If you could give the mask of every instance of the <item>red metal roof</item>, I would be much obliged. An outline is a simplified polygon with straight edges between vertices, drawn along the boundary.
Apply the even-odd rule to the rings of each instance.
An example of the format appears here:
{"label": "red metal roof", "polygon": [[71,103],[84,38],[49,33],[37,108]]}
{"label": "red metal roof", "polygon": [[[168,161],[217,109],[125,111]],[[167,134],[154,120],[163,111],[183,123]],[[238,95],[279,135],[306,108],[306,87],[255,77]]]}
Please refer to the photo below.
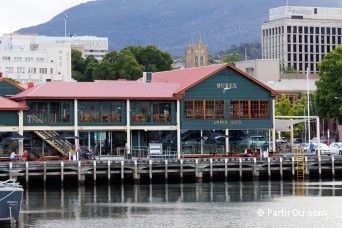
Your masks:
{"label": "red metal roof", "polygon": [[195,85],[223,69],[228,67],[244,76],[270,91],[273,96],[277,96],[279,94],[269,87],[242,71],[230,64],[224,63],[226,64],[217,64],[199,67],[182,69],[178,70],[159,72],[153,73],[152,80],[154,82],[167,82],[169,83],[176,82],[182,85],[176,93],[180,94],[184,94],[185,91]]}
{"label": "red metal roof", "polygon": [[28,108],[28,107],[24,105],[8,99],[0,96],[0,110],[27,110]]}
{"label": "red metal roof", "polygon": [[181,84],[173,83],[146,83],[134,81],[127,81],[127,83],[121,81],[118,83],[102,81],[95,82],[45,82],[11,97],[11,99],[38,99],[42,98],[57,99],[121,99],[160,99],[179,99],[174,96],[174,92],[178,90]]}

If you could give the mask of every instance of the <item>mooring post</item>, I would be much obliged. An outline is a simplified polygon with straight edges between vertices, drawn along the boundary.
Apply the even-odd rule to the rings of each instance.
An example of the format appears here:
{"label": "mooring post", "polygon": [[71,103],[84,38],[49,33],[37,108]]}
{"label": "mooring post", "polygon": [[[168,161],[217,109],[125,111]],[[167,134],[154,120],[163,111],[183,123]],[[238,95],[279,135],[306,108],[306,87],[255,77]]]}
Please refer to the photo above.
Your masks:
{"label": "mooring post", "polygon": [[225,163],[225,172],[224,170],[225,174],[225,178],[227,181],[228,175],[228,160],[226,157],[224,161]]}
{"label": "mooring post", "polygon": [[85,181],[85,175],[83,174],[82,173],[81,161],[79,161],[77,162],[78,166],[78,181],[79,185],[84,185]]}
{"label": "mooring post", "polygon": [[152,160],[149,160],[149,175],[150,183],[152,183]]}
{"label": "mooring post", "polygon": [[46,184],[46,163],[44,160],[43,167],[44,165],[43,176],[43,183],[45,187]]}
{"label": "mooring post", "polygon": [[180,162],[181,167],[180,168],[180,179],[183,180],[183,159],[181,159]]}
{"label": "mooring post", "polygon": [[25,169],[26,173],[25,171],[26,179],[26,184],[28,187],[29,179],[29,165],[27,161],[26,160],[25,165],[26,171]]}
{"label": "mooring post", "polygon": [[134,179],[134,183],[137,184],[140,182],[140,174],[138,173],[138,169],[137,160],[134,160],[134,173],[133,177]]}
{"label": "mooring post", "polygon": [[292,159],[292,177],[295,178],[295,166],[294,157],[290,158]]}
{"label": "mooring post", "polygon": [[242,179],[242,160],[240,157],[238,161],[239,161],[239,175],[241,181]]}
{"label": "mooring post", "polygon": [[13,170],[13,165],[11,161],[9,164],[9,179],[13,179],[12,170],[13,172],[12,168]]}
{"label": "mooring post", "polygon": [[96,182],[97,178],[97,164],[95,159],[93,162],[93,178],[94,184]]}
{"label": "mooring post", "polygon": [[213,159],[211,158],[209,159],[210,165],[210,179],[214,178],[213,177]]}
{"label": "mooring post", "polygon": [[61,161],[61,184],[63,187],[64,181],[64,161]]}
{"label": "mooring post", "polygon": [[267,160],[268,166],[268,178],[271,179],[271,170],[270,163],[270,159],[268,156]]}
{"label": "mooring post", "polygon": [[202,181],[203,175],[202,171],[199,170],[199,160],[197,159],[195,159],[195,165],[196,163],[195,170],[195,174],[196,182],[197,182],[201,183]]}
{"label": "mooring post", "polygon": [[124,182],[124,161],[121,161],[121,184],[125,183]]}
{"label": "mooring post", "polygon": [[253,173],[253,179],[255,180],[259,179],[259,170],[257,168],[257,160],[255,156],[253,159],[254,164]]}
{"label": "mooring post", "polygon": [[169,181],[168,180],[168,160],[165,160],[165,182]]}
{"label": "mooring post", "polygon": [[321,178],[322,171],[321,166],[321,156],[318,157],[319,169],[319,178]]}
{"label": "mooring post", "polygon": [[112,182],[111,181],[111,162],[109,159],[108,164],[108,183]]}
{"label": "mooring post", "polygon": [[279,158],[280,166],[280,179],[283,180],[283,158],[281,157]]}
{"label": "mooring post", "polygon": [[308,157],[304,157],[305,167],[305,175],[309,175],[308,162]]}
{"label": "mooring post", "polygon": [[334,156],[331,156],[332,170],[332,177],[335,178],[335,167],[334,160]]}

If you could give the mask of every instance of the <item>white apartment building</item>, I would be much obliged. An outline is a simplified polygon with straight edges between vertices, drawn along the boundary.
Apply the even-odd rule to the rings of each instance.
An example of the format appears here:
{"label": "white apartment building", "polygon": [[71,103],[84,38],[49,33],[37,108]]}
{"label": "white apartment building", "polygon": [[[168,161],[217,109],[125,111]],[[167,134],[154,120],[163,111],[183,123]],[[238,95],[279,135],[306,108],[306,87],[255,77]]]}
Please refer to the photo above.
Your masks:
{"label": "white apartment building", "polygon": [[26,36],[27,38],[20,36],[14,34],[10,35],[5,35],[0,38],[0,72],[2,72],[5,77],[14,79],[18,81],[22,84],[26,84],[31,81],[35,84],[39,84],[46,81],[72,81],[71,74],[71,51],[69,43],[37,43],[31,42],[30,36]]}
{"label": "white apartment building", "polygon": [[285,6],[276,8],[269,9],[269,20],[261,25],[262,47],[262,59],[278,59],[280,63],[280,67],[293,67],[300,72],[306,72],[307,68],[311,74],[318,74],[319,71],[317,65],[324,57],[328,53],[341,44],[342,28],[342,8],[303,7],[297,6]]}

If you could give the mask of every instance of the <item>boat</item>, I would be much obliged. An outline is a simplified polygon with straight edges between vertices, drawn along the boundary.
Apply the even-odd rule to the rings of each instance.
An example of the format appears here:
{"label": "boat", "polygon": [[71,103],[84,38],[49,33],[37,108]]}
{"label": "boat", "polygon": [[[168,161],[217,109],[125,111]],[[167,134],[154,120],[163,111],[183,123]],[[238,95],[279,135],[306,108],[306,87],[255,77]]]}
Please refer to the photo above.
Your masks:
{"label": "boat", "polygon": [[23,191],[24,191],[22,187],[19,183],[12,179],[11,179],[4,181],[0,181],[0,222],[14,222],[14,220],[17,224],[19,220],[21,204],[23,196]]}

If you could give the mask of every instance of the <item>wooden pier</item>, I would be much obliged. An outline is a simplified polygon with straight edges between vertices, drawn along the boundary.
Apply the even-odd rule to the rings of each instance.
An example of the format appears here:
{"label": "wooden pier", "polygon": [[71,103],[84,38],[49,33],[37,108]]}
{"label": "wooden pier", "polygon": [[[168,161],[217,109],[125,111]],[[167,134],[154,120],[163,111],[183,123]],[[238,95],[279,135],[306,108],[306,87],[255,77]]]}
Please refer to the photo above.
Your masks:
{"label": "wooden pier", "polygon": [[[142,179],[151,183],[163,183],[168,182],[170,178],[176,178],[182,180],[185,178],[200,182],[204,179],[222,178],[226,180],[232,178],[242,180],[246,178],[259,179],[268,179],[281,180],[284,178],[288,179],[296,177],[296,166],[295,157],[242,157],[238,158],[208,158],[166,159],[116,160],[53,161],[5,162],[0,162],[0,179],[14,178],[29,185],[30,180],[40,180],[45,184],[50,182],[56,182],[56,178],[60,180],[62,186],[66,178],[70,178],[77,179],[78,184],[83,185],[87,179],[95,183],[98,179],[111,181],[123,184],[124,182],[140,183]],[[304,171],[306,176],[315,176],[319,177],[328,175],[335,179],[337,173],[342,173],[342,156],[326,156],[322,157],[304,157],[305,169]]]}

